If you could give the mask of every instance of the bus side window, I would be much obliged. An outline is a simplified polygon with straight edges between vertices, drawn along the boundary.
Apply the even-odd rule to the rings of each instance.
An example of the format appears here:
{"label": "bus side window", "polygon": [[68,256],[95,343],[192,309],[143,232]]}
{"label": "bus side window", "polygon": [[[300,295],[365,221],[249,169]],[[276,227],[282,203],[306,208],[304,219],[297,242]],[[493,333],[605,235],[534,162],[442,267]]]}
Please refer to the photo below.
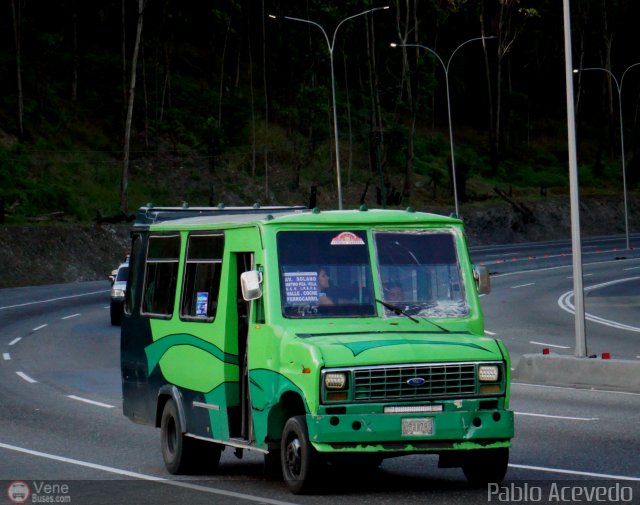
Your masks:
{"label": "bus side window", "polygon": [[180,248],[180,236],[151,236],[149,240],[145,273],[145,281],[142,302],[142,312],[148,315],[169,316],[173,314]]}
{"label": "bus side window", "polygon": [[222,263],[222,256],[224,248],[224,234],[214,235],[191,235],[188,239],[180,316],[185,319],[193,319],[205,321],[212,321],[216,314]]}

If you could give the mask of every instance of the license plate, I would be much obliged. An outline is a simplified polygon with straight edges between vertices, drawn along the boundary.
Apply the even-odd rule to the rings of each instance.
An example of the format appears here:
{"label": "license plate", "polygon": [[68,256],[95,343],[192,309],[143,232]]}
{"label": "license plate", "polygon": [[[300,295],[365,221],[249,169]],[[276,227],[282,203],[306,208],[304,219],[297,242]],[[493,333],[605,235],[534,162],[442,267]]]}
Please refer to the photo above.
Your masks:
{"label": "license plate", "polygon": [[433,434],[433,418],[411,418],[407,419],[402,419],[402,436],[425,436]]}

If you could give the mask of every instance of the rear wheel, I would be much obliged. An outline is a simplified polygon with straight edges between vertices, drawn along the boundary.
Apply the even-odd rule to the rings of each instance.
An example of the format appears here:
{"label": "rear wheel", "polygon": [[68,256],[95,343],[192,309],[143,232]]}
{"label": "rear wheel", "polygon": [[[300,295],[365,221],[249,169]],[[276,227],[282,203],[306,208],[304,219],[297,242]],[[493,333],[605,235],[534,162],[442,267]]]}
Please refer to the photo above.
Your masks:
{"label": "rear wheel", "polygon": [[217,468],[221,455],[222,447],[218,444],[194,439],[184,435],[185,429],[181,424],[176,405],[174,399],[169,399],[165,405],[161,420],[161,445],[163,458],[168,471],[173,474],[180,474],[191,473],[197,470],[213,471]]}
{"label": "rear wheel", "polygon": [[281,443],[281,459],[283,478],[290,491],[295,494],[305,494],[313,491],[317,480],[318,456],[314,448],[309,441],[308,432],[305,416],[297,416],[289,419],[284,426]]}
{"label": "rear wheel", "polygon": [[471,452],[462,464],[462,469],[469,483],[474,486],[479,487],[483,487],[490,483],[500,483],[504,478],[508,468],[509,452],[508,448],[477,450]]}

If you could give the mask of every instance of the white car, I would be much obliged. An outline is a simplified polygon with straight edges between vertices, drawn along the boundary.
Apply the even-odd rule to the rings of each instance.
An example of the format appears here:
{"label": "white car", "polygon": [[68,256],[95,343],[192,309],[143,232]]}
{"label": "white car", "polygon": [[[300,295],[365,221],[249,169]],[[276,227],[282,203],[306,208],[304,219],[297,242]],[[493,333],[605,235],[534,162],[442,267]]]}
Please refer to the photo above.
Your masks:
{"label": "white car", "polygon": [[110,315],[112,325],[116,326],[121,324],[125,295],[127,281],[129,269],[129,262],[120,264],[114,276],[114,281],[112,285],[111,292]]}

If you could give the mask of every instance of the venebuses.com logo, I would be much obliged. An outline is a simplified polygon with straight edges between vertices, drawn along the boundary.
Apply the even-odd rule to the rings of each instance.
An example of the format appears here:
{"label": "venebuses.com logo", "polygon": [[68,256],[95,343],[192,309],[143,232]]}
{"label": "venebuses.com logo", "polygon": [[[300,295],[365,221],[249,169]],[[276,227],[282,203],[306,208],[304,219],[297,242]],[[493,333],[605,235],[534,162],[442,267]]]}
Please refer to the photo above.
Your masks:
{"label": "venebuses.com logo", "polygon": [[9,482],[6,494],[12,504],[36,503],[71,503],[70,488],[69,484],[63,483],[53,483],[41,481],[34,481],[30,484],[25,481],[18,480]]}
{"label": "venebuses.com logo", "polygon": [[31,494],[30,487],[26,482],[22,481],[12,481],[9,485],[7,489],[7,495],[9,499],[12,503],[19,504],[25,503],[29,498]]}

